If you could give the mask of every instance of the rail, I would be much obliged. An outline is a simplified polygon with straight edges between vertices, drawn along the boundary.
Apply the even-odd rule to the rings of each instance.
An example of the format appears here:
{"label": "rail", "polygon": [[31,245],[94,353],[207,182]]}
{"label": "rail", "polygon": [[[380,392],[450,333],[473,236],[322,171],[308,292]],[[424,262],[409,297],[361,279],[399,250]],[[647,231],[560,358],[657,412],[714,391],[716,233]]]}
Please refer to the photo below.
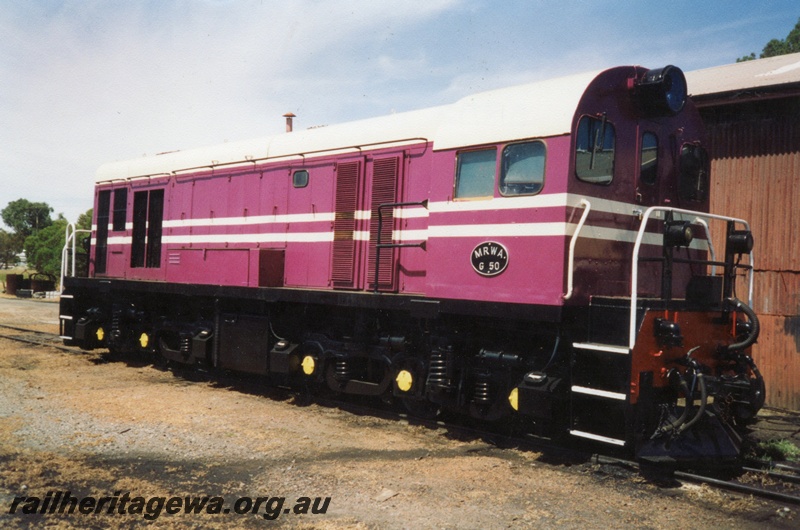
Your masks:
{"label": "rail", "polygon": [[376,239],[375,252],[374,293],[379,293],[380,265],[380,260],[381,250],[385,248],[425,248],[425,242],[415,243],[381,243],[381,236],[383,225],[383,209],[391,207],[421,206],[427,209],[428,204],[428,200],[421,200],[423,201],[385,203],[381,204],[377,207],[378,219],[377,235]]}
{"label": "rail", "polygon": [[[701,213],[694,211],[662,206],[651,206],[642,215],[642,221],[634,244],[631,279],[631,293],[629,323],[629,342],[628,347],[632,350],[635,344],[636,334],[636,318],[638,299],[638,279],[639,253],[646,231],[647,224],[654,212],[670,212],[677,214],[686,215],[697,220],[714,219],[731,223],[739,223],[744,226],[746,230],[751,230],[748,222],[741,219],[709,213]],[[754,258],[751,250],[749,256],[748,300],[748,304],[752,307]],[[710,234],[706,223],[701,223],[706,227],[708,239],[710,242]],[[713,249],[713,243],[708,247]]]}
{"label": "rail", "polygon": [[591,204],[587,199],[582,198],[579,205],[584,207],[583,213],[578,223],[570,241],[567,268],[567,288],[566,292],[563,296],[563,300],[569,300],[573,294],[574,260],[575,249],[577,240],[591,209]]}
{"label": "rail", "polygon": [[318,156],[328,154],[347,152],[354,150],[360,153],[366,148],[384,148],[409,145],[424,142],[426,151],[431,141],[425,137],[407,137],[395,140],[374,142],[359,144],[343,145],[339,147],[319,149],[308,151],[289,152],[282,154],[259,157],[247,156],[243,159],[221,162],[212,161],[212,163],[173,170],[167,173],[159,173],[151,175],[143,175],[122,179],[128,181],[140,178],[148,178],[156,176],[166,176],[206,169],[211,169],[253,164],[261,162],[298,157],[304,159],[310,155]]}
{"label": "rail", "polygon": [[[77,229],[74,223],[69,223],[65,229],[65,244],[62,251],[59,288],[61,293],[63,293],[64,287],[64,279],[67,275],[71,265],[71,276],[76,276],[76,249],[77,251],[76,238],[77,234],[82,233],[91,233],[91,231],[86,229]],[[68,259],[70,255],[71,250],[71,263]]]}
{"label": "rail", "polygon": [[699,217],[695,217],[695,218],[692,222],[696,224],[700,224],[704,228],[706,235],[706,240],[708,244],[712,264],[711,271],[712,276],[716,275],[716,266],[717,268],[716,259],[716,254],[712,239],[710,228],[707,222],[703,219]]}

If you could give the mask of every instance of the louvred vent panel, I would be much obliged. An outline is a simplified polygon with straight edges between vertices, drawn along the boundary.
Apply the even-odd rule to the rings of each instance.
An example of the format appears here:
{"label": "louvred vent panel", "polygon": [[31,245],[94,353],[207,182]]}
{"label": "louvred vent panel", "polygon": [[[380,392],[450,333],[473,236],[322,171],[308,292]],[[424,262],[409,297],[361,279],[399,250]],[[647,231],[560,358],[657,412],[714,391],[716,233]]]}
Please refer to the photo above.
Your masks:
{"label": "louvred vent panel", "polygon": [[354,274],[355,266],[356,244],[354,237],[356,226],[355,212],[358,206],[358,201],[360,161],[338,164],[336,175],[336,194],[333,249],[332,266],[332,279],[336,287],[352,287],[355,279]]}
{"label": "louvred vent panel", "polygon": [[[378,208],[381,204],[396,203],[399,157],[376,159],[373,165],[369,250],[368,281],[370,289],[375,289],[375,269],[379,222]],[[378,281],[380,290],[390,290],[394,289],[396,254],[397,249],[391,248],[381,249]],[[387,207],[382,209],[382,221],[380,229],[380,240],[382,244],[392,243],[392,239],[394,224],[393,208]]]}

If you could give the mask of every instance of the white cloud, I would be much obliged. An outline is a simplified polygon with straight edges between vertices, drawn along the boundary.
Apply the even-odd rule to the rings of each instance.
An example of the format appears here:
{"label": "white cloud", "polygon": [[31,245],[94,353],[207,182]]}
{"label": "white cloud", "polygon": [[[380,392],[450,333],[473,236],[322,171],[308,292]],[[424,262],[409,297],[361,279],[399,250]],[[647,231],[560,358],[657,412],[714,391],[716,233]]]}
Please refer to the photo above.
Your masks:
{"label": "white cloud", "polygon": [[[104,162],[159,152],[282,132],[284,111],[297,113],[297,127],[331,123],[452,102],[469,93],[628,62],[657,66],[672,62],[697,68],[725,62],[761,47],[745,45],[737,52],[735,39],[797,11],[789,0],[768,0],[758,13],[725,11],[683,0],[657,7],[637,2],[618,4],[584,2],[553,5],[541,1],[435,0],[388,2],[369,0],[134,0],[122,2],[95,0],[4,3],[0,15],[0,207],[20,197],[47,202],[71,219],[91,206],[93,173]],[[756,35],[760,43],[783,34]]]}
{"label": "white cloud", "polygon": [[458,5],[455,0],[398,3],[389,10],[385,4],[368,0],[345,2],[298,0],[265,2],[67,2],[60,4],[21,3],[0,13],[0,32],[5,36],[0,44],[0,144],[0,165],[4,174],[0,200],[3,205],[20,197],[46,201],[72,219],[91,205],[91,186],[94,169],[103,162],[166,150],[280,132],[283,112],[303,107],[332,107],[321,94],[343,103],[348,100],[338,95],[365,83],[365,79],[390,77],[394,74],[364,59],[363,50],[380,50],[382,42],[393,33]]}

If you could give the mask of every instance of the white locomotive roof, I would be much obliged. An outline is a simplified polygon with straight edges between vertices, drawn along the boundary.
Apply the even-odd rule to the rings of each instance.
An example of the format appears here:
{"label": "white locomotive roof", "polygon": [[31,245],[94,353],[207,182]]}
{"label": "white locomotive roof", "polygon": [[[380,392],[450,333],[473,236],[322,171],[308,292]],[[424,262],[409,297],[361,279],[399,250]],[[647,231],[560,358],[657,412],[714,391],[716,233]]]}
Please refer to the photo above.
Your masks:
{"label": "white locomotive roof", "polygon": [[463,98],[454,104],[265,137],[258,139],[234,142],[106,164],[98,168],[96,183],[169,174],[188,170],[246,163],[258,160],[299,156],[307,157],[352,149],[363,150],[419,141],[433,142],[433,149],[439,150],[507,141],[522,138],[544,137],[569,133],[574,112],[586,88],[599,71],[485,92]]}
{"label": "white locomotive roof", "polygon": [[455,103],[437,131],[433,147],[438,150],[505,141],[515,139],[552,136],[569,133],[576,107],[589,84],[600,72],[590,72],[539,82],[490,91],[466,97]]}

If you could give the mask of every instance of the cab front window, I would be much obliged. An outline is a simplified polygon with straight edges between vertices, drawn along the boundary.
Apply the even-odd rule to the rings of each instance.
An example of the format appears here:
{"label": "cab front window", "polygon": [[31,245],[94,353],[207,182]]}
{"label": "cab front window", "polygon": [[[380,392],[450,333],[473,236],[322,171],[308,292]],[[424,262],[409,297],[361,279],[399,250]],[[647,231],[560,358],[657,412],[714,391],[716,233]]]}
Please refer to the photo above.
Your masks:
{"label": "cab front window", "polygon": [[469,198],[490,197],[494,196],[494,190],[496,170],[496,148],[462,152],[458,154],[455,190],[455,198]]}
{"label": "cab front window", "polygon": [[708,198],[709,178],[709,158],[707,152],[703,147],[693,144],[686,144],[681,148],[680,161],[680,177],[679,185],[680,195],[683,200],[698,202],[703,202]]}
{"label": "cab front window", "polygon": [[640,179],[643,184],[650,186],[655,185],[658,177],[658,138],[654,133],[646,132],[642,136],[642,141],[640,157],[641,157],[640,164],[641,164]]}
{"label": "cab front window", "polygon": [[542,189],[544,182],[546,149],[543,141],[531,141],[533,142],[517,143],[508,145],[503,149],[500,184],[500,193],[505,196],[538,194]]}
{"label": "cab front window", "polygon": [[575,165],[577,178],[585,182],[600,184],[608,184],[613,180],[615,147],[615,130],[614,125],[607,121],[606,115],[600,117],[584,116],[579,121],[576,134],[576,152]]}

